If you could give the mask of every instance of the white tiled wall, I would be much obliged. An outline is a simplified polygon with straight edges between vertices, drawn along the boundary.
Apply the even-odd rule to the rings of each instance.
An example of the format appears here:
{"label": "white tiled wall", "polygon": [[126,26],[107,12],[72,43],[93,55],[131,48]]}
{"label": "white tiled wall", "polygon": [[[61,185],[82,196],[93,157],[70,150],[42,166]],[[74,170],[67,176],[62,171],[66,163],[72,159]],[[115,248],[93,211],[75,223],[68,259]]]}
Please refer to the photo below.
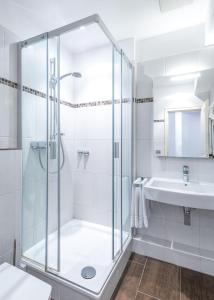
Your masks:
{"label": "white tiled wall", "polygon": [[[21,152],[18,150],[1,150],[0,153],[0,212],[0,263],[7,261],[12,263],[13,251],[13,244],[15,238],[17,241],[17,248],[18,250],[20,245],[20,241],[21,203]],[[19,254],[17,250],[17,255]]]}
{"label": "white tiled wall", "polygon": [[[75,208],[74,213],[75,217],[81,219],[92,222],[110,226],[111,222],[112,186],[112,116],[112,105],[101,105],[103,106],[80,108],[74,109],[75,119],[74,163],[73,175],[74,198]],[[81,157],[77,154],[78,150],[89,150],[89,157]]]}
{"label": "white tiled wall", "polygon": [[[14,239],[17,241],[17,257],[19,254],[20,245],[21,199],[21,150],[0,150],[0,263],[6,261],[12,263]],[[17,90],[0,84],[0,148],[17,148]],[[6,29],[0,26],[0,77],[15,81],[17,80],[17,49],[14,43],[17,41],[17,37],[12,33]]]}
{"label": "white tiled wall", "polygon": [[[8,87],[4,85],[0,84],[0,102],[1,106],[0,115],[0,148],[17,148],[17,90],[13,88]],[[9,80],[17,81],[17,47],[15,43],[17,41],[17,37],[12,33],[6,29],[0,26],[0,76]]]}
{"label": "white tiled wall", "polygon": [[110,100],[112,97],[112,45],[106,45],[106,46],[95,48],[89,51],[77,54],[74,55],[74,67],[77,72],[81,72],[83,78],[74,81],[74,101],[78,103],[81,102],[99,101],[104,100]]}
{"label": "white tiled wall", "polygon": [[[205,210],[192,210],[191,215],[191,226],[185,226],[182,207],[172,206],[155,202],[151,202],[151,215],[149,221],[149,229],[142,229],[139,233],[139,238],[134,241],[134,249],[140,253],[145,254],[183,266],[214,275],[214,261],[212,260],[214,252],[214,240],[213,236],[214,228],[214,212]],[[188,165],[190,169],[190,180],[214,182],[214,160],[204,159],[163,158],[156,157],[153,153],[153,120],[154,116],[153,111],[153,103],[144,103],[142,104],[136,104],[136,176],[152,176],[174,178],[182,179],[182,169],[183,165]],[[188,73],[194,64],[201,69],[213,67],[213,48],[206,48],[200,52],[176,56],[149,62],[145,64],[144,69],[147,75],[154,77],[178,72],[183,72],[185,66]],[[138,82],[138,92],[137,97],[145,97],[152,96],[152,88],[148,94],[150,82],[145,90],[140,86],[143,81],[141,76],[137,78],[142,82]],[[181,68],[181,62],[188,56],[189,67],[185,62]],[[165,244],[169,246],[160,246]],[[182,251],[176,251],[177,248]],[[142,72],[142,65],[140,69]]]}
{"label": "white tiled wall", "polygon": [[136,61],[139,62],[157,59],[157,58],[169,56],[192,51],[202,48],[204,45],[204,24],[200,24],[197,26],[191,27],[172,32],[157,36],[153,38],[149,38],[144,40],[138,40],[136,44]]}
{"label": "white tiled wall", "polygon": [[[78,108],[73,109],[69,108],[64,108],[73,116],[68,119],[66,126],[71,127],[71,122],[73,125],[73,139],[70,150],[70,157],[72,165],[72,173],[70,179],[72,184],[74,204],[74,217],[80,219],[91,222],[111,226],[112,184],[112,105],[97,106]],[[74,70],[82,74],[82,79],[74,79],[74,93],[73,102],[81,103],[107,100],[111,100],[112,82],[112,50],[110,46],[99,47],[73,56],[74,60]],[[78,156],[78,150],[86,150],[90,152],[88,157]],[[62,121],[64,120],[62,115]]]}

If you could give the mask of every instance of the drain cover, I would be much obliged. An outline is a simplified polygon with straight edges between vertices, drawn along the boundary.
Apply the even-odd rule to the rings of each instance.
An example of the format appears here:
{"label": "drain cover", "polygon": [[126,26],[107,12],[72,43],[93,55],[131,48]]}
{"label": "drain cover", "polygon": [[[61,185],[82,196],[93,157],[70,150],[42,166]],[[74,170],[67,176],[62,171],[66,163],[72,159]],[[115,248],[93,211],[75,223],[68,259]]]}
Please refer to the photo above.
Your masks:
{"label": "drain cover", "polygon": [[94,276],[95,278],[96,272],[95,268],[90,266],[87,266],[83,268],[81,272],[81,276],[86,279],[92,279]]}

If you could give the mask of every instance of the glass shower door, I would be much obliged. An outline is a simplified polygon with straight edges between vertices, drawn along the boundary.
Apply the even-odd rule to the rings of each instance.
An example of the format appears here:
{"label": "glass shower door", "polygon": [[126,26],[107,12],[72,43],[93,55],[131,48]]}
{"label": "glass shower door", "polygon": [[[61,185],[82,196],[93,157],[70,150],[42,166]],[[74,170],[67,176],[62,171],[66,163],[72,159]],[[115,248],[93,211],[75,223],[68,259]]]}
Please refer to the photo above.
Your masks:
{"label": "glass shower door", "polygon": [[23,203],[22,207],[23,211],[22,224],[22,256],[32,261],[41,265],[48,271],[60,271],[60,212],[60,171],[60,148],[59,109],[59,37],[48,39],[47,35],[42,35],[22,45],[21,54],[21,66],[22,72],[21,77],[22,85],[22,138],[23,160]]}
{"label": "glass shower door", "polygon": [[113,110],[113,140],[112,138],[113,146],[113,178],[112,176],[113,182],[113,205],[112,209],[113,219],[113,259],[118,256],[121,252],[122,247],[121,232],[121,227],[122,199],[122,187],[121,174],[122,168],[121,159],[122,155],[121,140],[121,91],[122,75],[121,71],[122,66],[121,61],[121,53],[117,49],[113,48],[113,102],[112,106]]}
{"label": "glass shower door", "polygon": [[48,183],[47,170],[48,163],[47,154],[47,124],[48,96],[47,89],[48,85],[47,76],[47,51],[48,47],[47,40],[47,36],[44,35],[39,38],[28,43],[23,43],[21,51],[21,67],[22,71],[21,78],[22,83],[21,87],[22,99],[22,167],[23,178],[22,183],[23,200],[22,207],[22,256],[43,266],[46,264],[46,224]]}
{"label": "glass shower door", "polygon": [[61,138],[60,133],[60,36],[48,37],[48,89],[49,93],[48,100],[48,154],[48,190],[47,213],[47,227],[46,248],[47,255],[46,266],[46,270],[50,272],[60,272],[60,163],[61,165],[60,156],[60,142]]}
{"label": "glass shower door", "polygon": [[130,235],[131,227],[130,221],[131,203],[132,174],[132,97],[132,81],[133,71],[132,67],[123,54],[122,59],[122,114],[121,118],[122,128],[122,185],[122,242],[123,244]]}

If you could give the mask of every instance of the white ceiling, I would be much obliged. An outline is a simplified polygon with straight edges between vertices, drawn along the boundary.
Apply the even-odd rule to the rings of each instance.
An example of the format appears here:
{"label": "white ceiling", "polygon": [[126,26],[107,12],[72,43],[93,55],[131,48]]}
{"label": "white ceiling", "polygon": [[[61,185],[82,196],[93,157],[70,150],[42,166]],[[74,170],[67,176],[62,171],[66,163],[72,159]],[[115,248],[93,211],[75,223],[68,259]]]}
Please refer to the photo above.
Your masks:
{"label": "white ceiling", "polygon": [[131,37],[138,39],[143,39],[203,23],[206,21],[206,12],[207,0],[194,0],[193,3],[173,10],[162,12],[159,5],[159,0],[33,0],[0,0],[0,24],[5,27],[14,32],[22,39],[34,36],[40,33],[51,30],[92,14],[97,13],[99,14],[113,35],[118,40],[125,39]]}
{"label": "white ceiling", "polygon": [[87,26],[82,29],[81,28],[73,31],[68,32],[62,35],[61,34],[60,40],[61,44],[65,46],[68,49],[74,54],[80,53],[91,50],[92,49],[106,45],[108,45],[109,41],[108,39],[101,29],[97,24],[92,24],[88,26]]}
{"label": "white ceiling", "polygon": [[195,1],[193,0],[178,0],[180,1],[176,0],[159,0],[160,2],[160,7],[162,11],[166,11],[175,9],[180,8],[186,5],[192,4]]}

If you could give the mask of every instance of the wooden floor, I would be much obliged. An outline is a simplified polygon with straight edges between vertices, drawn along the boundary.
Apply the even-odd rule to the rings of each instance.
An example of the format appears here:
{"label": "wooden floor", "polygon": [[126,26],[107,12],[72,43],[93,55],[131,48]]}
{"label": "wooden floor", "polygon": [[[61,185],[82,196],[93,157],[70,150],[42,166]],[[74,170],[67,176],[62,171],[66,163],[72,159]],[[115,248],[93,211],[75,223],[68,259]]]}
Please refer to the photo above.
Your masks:
{"label": "wooden floor", "polygon": [[119,284],[111,300],[214,300],[214,277],[206,275],[167,263],[135,254],[132,254]]}

